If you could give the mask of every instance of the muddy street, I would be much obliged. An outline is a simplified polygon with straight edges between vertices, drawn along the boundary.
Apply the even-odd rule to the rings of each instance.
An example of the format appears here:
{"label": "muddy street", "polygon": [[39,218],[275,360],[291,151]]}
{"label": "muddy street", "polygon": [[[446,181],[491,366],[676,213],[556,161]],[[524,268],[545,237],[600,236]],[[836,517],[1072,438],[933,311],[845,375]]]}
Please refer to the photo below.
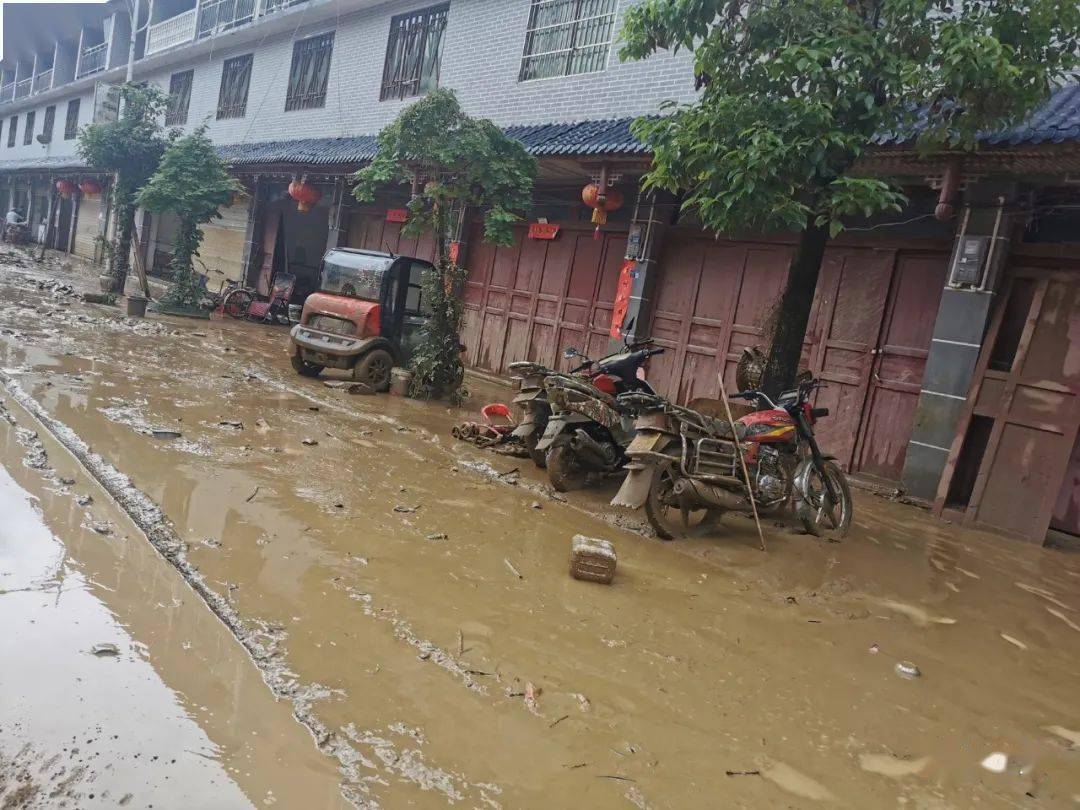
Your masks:
{"label": "muddy street", "polygon": [[[450,438],[450,425],[510,390],[477,379],[465,410],[385,396],[357,396],[292,373],[283,329],[236,322],[123,317],[117,308],[81,303],[92,276],[78,265],[35,264],[8,248],[0,256],[0,509],[0,650],[0,802],[22,790],[26,806],[139,806],[700,808],[705,807],[1063,807],[1080,805],[1080,706],[1074,689],[1080,657],[1080,556],[950,526],[912,508],[857,492],[855,526],[843,543],[824,542],[770,522],[763,555],[751,521],[732,515],[712,534],[666,544],[648,535],[639,519],[606,506],[615,487],[557,497],[528,460],[490,454]],[[620,561],[611,587],[576,581],[566,573],[570,538],[579,533],[612,541]]]}

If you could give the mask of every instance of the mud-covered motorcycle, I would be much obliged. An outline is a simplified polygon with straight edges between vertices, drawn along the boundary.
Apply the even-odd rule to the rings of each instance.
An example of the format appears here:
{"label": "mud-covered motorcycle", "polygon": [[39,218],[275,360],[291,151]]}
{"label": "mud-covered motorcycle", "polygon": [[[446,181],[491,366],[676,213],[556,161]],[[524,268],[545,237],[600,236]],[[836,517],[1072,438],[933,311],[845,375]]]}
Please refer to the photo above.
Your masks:
{"label": "mud-covered motorcycle", "polygon": [[[626,450],[628,474],[611,504],[635,509],[644,506],[648,520],[662,539],[673,539],[718,511],[751,511],[751,496],[758,511],[765,514],[791,505],[806,531],[817,536],[842,536],[849,530],[854,507],[846,478],[831,456],[821,453],[812,431],[816,420],[829,414],[828,409],[812,407],[809,397],[822,383],[811,378],[773,401],[763,392],[750,389],[730,396],[756,404],[759,409],[731,423],[644,392],[630,392],[619,397],[620,404],[638,410],[635,438]],[[745,476],[734,439],[738,439],[746,466]]]}
{"label": "mud-covered motorcycle", "polygon": [[546,429],[551,413],[551,408],[544,383],[547,377],[558,372],[541,364],[527,361],[520,361],[509,364],[508,369],[519,381],[519,391],[512,401],[522,409],[522,419],[511,433],[511,439],[517,442],[525,448],[536,465],[542,469],[546,466],[546,452],[536,448]]}
{"label": "mud-covered motorcycle", "polygon": [[[564,355],[567,359],[579,358],[580,362],[569,374],[550,374],[543,380],[551,412],[536,451],[544,453],[550,481],[557,491],[569,491],[584,486],[592,476],[615,471],[625,463],[624,450],[633,438],[635,409],[616,400],[617,395],[635,391],[653,393],[640,372],[648,358],[663,352],[663,348],[652,346],[650,339],[624,345],[624,351],[594,361],[570,347]],[[589,371],[590,377],[575,376],[585,370]]]}

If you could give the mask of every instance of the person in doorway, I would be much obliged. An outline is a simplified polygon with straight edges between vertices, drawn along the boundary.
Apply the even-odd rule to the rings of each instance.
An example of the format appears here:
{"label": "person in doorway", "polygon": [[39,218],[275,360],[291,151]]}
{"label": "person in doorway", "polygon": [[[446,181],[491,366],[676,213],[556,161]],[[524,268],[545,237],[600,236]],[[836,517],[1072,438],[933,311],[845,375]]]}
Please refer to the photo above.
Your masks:
{"label": "person in doorway", "polygon": [[16,206],[13,205],[6,215],[3,230],[3,241],[10,241],[13,234],[25,228],[26,220],[22,218],[21,213]]}

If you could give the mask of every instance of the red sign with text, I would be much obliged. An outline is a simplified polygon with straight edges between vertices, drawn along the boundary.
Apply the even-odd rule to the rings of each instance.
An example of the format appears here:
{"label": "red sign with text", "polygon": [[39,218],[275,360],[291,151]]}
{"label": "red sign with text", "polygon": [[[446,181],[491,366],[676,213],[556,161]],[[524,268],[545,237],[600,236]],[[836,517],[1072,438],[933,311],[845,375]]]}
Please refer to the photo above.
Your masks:
{"label": "red sign with text", "polygon": [[389,209],[386,213],[386,221],[400,223],[405,223],[408,219],[408,209]]}
{"label": "red sign with text", "polygon": [[622,338],[622,327],[629,305],[633,286],[634,274],[637,262],[633,259],[624,259],[620,269],[611,320],[610,337],[617,339]]}
{"label": "red sign with text", "polygon": [[534,222],[530,224],[528,232],[528,238],[542,240],[551,240],[555,239],[560,229],[559,224]]}

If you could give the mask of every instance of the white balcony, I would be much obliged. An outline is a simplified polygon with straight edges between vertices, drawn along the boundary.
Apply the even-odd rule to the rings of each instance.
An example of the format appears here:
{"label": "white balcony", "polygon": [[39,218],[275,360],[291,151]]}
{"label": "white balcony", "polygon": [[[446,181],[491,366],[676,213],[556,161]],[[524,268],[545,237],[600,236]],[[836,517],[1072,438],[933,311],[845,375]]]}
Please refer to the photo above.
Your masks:
{"label": "white balcony", "polygon": [[33,94],[47,91],[52,88],[53,75],[53,71],[51,68],[40,73],[33,78],[32,89]]}
{"label": "white balcony", "polygon": [[78,64],[78,76],[79,78],[104,70],[106,66],[107,50],[107,43],[102,43],[83,50],[80,56]]}
{"label": "white balcony", "polygon": [[207,0],[199,4],[199,13],[197,29],[197,35],[199,39],[214,35],[253,21],[255,14],[256,0]]}
{"label": "white balcony", "polygon": [[149,26],[147,36],[145,51],[146,55],[150,55],[178,45],[192,41],[195,37],[198,14],[198,8],[193,8],[189,10],[156,24]]}
{"label": "white balcony", "polygon": [[31,78],[26,78],[16,83],[14,89],[14,98],[17,99],[23,98],[30,95],[32,88],[32,82]]}
{"label": "white balcony", "polygon": [[14,100],[15,83],[13,81],[0,86],[0,103],[8,103]]}

